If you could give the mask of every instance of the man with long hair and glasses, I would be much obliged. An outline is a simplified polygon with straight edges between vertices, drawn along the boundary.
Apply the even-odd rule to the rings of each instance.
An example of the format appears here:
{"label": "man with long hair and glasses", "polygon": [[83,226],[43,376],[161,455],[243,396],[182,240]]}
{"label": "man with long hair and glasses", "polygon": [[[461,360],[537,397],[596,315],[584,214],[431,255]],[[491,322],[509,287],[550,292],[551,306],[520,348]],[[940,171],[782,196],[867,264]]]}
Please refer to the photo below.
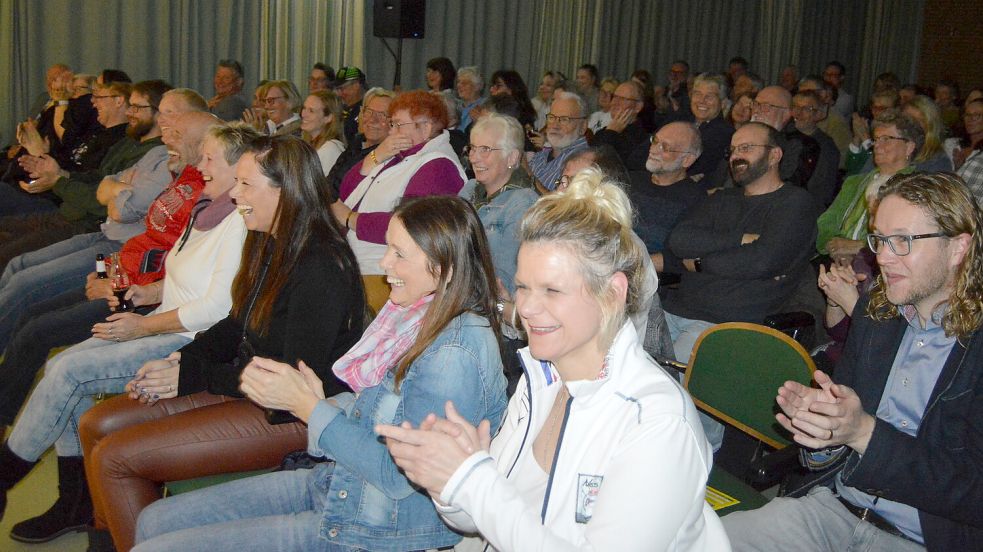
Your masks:
{"label": "man with long hair and glasses", "polygon": [[983,216],[963,180],[950,173],[897,174],[879,190],[868,246],[876,255],[881,272],[868,295],[859,300],[844,353],[836,368],[835,381],[819,370],[815,374],[816,388],[786,381],[776,398],[781,411],[776,417],[802,447],[807,466],[821,471],[832,488],[817,486],[800,498],[779,498],[757,511],[735,514],[723,520],[735,550],[847,550],[863,544],[864,550],[978,550],[983,537],[983,517],[976,506],[981,499],[983,394],[983,338],[980,331],[983,320]]}

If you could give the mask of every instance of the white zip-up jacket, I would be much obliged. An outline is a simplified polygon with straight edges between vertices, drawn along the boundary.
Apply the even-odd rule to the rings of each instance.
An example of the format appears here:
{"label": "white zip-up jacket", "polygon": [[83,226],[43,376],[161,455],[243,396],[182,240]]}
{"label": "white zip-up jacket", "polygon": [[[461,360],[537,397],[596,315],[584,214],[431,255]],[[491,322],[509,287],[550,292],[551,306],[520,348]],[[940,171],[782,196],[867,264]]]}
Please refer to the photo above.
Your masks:
{"label": "white zip-up jacket", "polygon": [[527,348],[520,351],[526,373],[508,407],[506,417],[488,452],[477,452],[458,468],[443,490],[438,511],[450,526],[464,533],[478,533],[486,540],[466,539],[457,550],[480,550],[484,547],[500,551],[541,550],[655,551],[659,550],[728,552],[731,547],[719,519],[705,501],[705,487],[712,463],[712,452],[705,437],[695,407],[686,391],[651,360],[642,348],[633,325],[627,323],[620,329],[606,360],[606,373],[595,380],[567,382],[570,394],[559,439],[559,449],[542,504],[520,496],[508,477],[521,456],[532,454],[532,446],[562,384],[552,364],[533,359]]}

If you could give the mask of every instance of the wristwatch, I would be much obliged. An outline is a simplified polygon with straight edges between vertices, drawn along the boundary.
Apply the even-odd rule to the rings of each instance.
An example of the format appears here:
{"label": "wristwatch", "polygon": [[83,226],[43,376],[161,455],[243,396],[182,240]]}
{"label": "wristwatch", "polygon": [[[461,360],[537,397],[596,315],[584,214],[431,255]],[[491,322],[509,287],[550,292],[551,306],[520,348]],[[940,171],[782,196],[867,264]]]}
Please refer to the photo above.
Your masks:
{"label": "wristwatch", "polygon": [[693,258],[694,270],[696,272],[702,272],[702,263],[701,258],[695,258],[694,260]]}

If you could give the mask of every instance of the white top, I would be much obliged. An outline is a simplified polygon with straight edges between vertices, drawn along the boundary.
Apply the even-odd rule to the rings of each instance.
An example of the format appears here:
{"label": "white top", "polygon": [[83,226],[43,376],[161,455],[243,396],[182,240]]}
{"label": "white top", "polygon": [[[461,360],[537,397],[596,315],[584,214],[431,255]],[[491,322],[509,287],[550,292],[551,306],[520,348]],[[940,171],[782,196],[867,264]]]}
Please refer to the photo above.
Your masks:
{"label": "white top", "polygon": [[590,115],[588,122],[588,127],[595,133],[596,133],[605,128],[611,122],[612,116],[610,112],[599,110]]}
{"label": "white top", "polygon": [[177,309],[179,318],[186,331],[180,334],[192,339],[197,332],[207,329],[229,314],[231,307],[231,284],[239,268],[246,231],[242,216],[234,211],[215,227],[204,232],[192,228],[187,241],[179,251],[180,238],[170,250],[165,260],[166,275],[164,279],[161,305],[151,314],[156,314]]}
{"label": "white top", "polygon": [[[438,510],[448,525],[465,533],[478,533],[498,551],[547,550],[651,551],[656,550],[729,552],[729,542],[720,520],[705,500],[706,482],[712,465],[712,453],[691,398],[675,379],[657,366],[644,352],[633,326],[627,322],[621,329],[606,359],[607,372],[596,379],[567,382],[572,397],[551,478],[542,503],[520,492],[515,480],[523,456],[531,456],[534,437],[540,430],[562,384],[553,365],[533,359],[528,348],[520,350],[526,372],[510,402],[501,430],[492,442],[490,451],[474,453],[455,471],[442,492]],[[484,542],[471,537],[458,546],[457,550],[480,550]]]}
{"label": "white top", "polygon": [[326,142],[318,148],[317,152],[324,175],[327,175],[341,154],[346,149],[344,144],[340,140],[334,139]]}
{"label": "white top", "polygon": [[[344,201],[345,205],[360,212],[372,213],[393,211],[403,197],[410,180],[423,165],[430,161],[442,158],[451,160],[457,169],[462,182],[468,180],[460,164],[459,159],[450,144],[448,131],[444,130],[441,134],[431,139],[417,152],[388,167],[389,160],[376,165],[362,180]],[[361,275],[381,275],[385,273],[379,265],[386,250],[385,245],[362,240],[357,237],[356,232],[347,232],[347,238],[359,264]]]}

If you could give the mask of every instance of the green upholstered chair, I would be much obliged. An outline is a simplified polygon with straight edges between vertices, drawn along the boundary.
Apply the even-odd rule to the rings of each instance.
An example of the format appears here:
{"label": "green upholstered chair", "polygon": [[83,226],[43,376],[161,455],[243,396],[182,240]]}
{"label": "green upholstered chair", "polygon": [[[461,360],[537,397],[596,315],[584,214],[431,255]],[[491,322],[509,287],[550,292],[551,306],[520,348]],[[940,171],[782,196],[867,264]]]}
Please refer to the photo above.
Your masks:
{"label": "green upholstered chair", "polygon": [[[779,410],[775,399],[778,390],[788,379],[807,385],[811,383],[815,366],[807,351],[796,341],[780,331],[760,325],[745,323],[726,323],[717,325],[703,332],[697,341],[686,371],[684,384],[700,409],[767,445],[771,449],[782,449],[792,443],[788,434],[776,421],[775,415]],[[728,474],[715,464],[710,479],[710,486],[740,501],[737,505],[729,506],[718,511],[722,516],[732,511],[760,506],[766,501],[756,490],[741,479],[747,474]]]}

